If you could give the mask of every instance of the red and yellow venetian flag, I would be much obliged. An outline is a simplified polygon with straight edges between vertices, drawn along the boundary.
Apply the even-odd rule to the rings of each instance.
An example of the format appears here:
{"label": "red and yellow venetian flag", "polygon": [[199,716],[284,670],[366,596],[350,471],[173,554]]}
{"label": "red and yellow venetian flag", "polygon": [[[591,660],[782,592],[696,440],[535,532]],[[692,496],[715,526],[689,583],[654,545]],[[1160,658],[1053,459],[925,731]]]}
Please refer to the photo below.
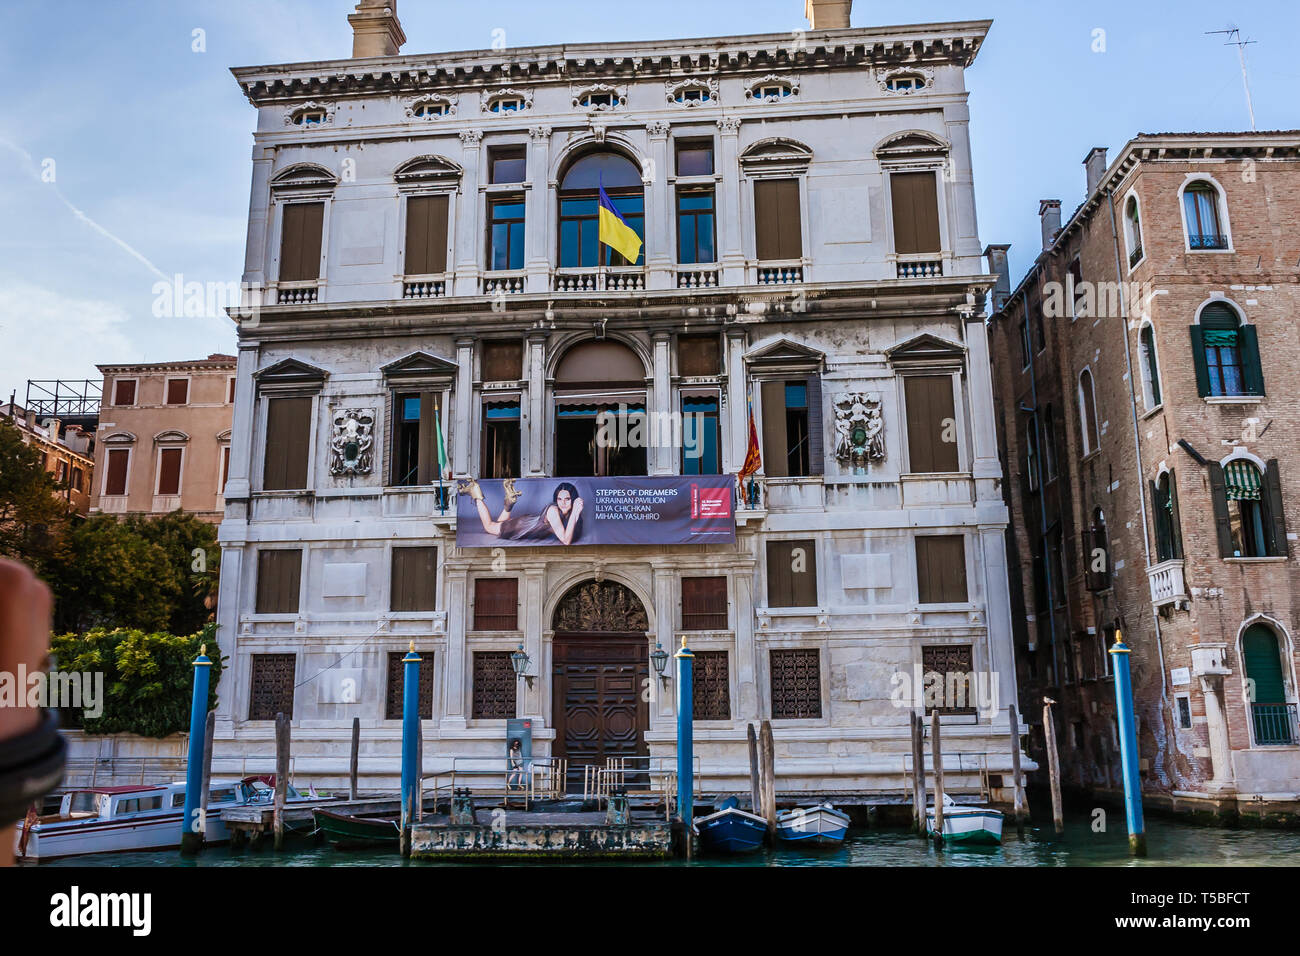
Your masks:
{"label": "red and yellow venetian flag", "polygon": [[748,445],[746,457],[738,475],[738,480],[743,482],[745,478],[756,473],[761,465],[761,458],[758,437],[752,409],[752,399],[748,404],[749,419],[748,426]]}

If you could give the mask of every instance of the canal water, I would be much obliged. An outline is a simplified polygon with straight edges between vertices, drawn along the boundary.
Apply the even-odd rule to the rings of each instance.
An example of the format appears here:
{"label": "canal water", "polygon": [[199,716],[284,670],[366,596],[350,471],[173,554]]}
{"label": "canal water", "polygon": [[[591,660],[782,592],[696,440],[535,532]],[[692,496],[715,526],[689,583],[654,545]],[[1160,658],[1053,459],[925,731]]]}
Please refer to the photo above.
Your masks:
{"label": "canal water", "polygon": [[[1052,831],[1049,809],[1043,807],[1035,817],[1039,825],[1027,828],[1023,840],[1008,823],[1002,846],[985,848],[950,848],[939,851],[905,829],[853,827],[842,847],[807,851],[780,849],[733,857],[698,857],[693,863],[677,860],[654,863],[599,863],[603,866],[738,866],[813,867],[842,866],[925,867],[1034,866],[1066,867],[1105,866],[1300,866],[1300,832],[1262,829],[1223,829],[1198,826],[1161,818],[1147,817],[1148,858],[1136,860],[1129,857],[1123,810],[1106,810],[1104,830],[1096,830],[1092,814],[1066,812],[1066,832],[1058,838]],[[195,858],[182,858],[177,850],[91,855],[41,864],[42,868],[65,866],[189,866],[212,867],[253,866],[321,867],[326,866],[456,866],[461,864],[403,860],[396,851],[339,851],[306,838],[294,838],[278,854],[271,848],[233,850],[227,846],[210,847]]]}

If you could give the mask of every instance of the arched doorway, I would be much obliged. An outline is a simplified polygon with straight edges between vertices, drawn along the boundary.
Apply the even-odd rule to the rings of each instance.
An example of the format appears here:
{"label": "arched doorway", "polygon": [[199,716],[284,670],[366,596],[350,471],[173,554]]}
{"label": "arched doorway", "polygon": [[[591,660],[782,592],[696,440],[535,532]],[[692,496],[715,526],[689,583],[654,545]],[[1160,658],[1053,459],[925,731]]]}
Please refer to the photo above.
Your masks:
{"label": "arched doorway", "polygon": [[1296,742],[1295,725],[1295,705],[1289,702],[1281,654],[1276,634],[1264,624],[1256,623],[1249,626],[1242,637],[1241,652],[1246,678],[1253,683],[1253,699],[1248,699],[1255,741],[1256,746],[1292,745]]}
{"label": "arched doorway", "polygon": [[585,766],[604,766],[610,757],[643,757],[649,754],[645,736],[649,723],[649,708],[641,690],[649,676],[647,638],[648,618],[642,603],[630,589],[618,582],[587,580],[569,589],[557,604],[552,619],[553,641],[553,721],[556,731],[554,753],[568,760],[568,791],[581,790]]}

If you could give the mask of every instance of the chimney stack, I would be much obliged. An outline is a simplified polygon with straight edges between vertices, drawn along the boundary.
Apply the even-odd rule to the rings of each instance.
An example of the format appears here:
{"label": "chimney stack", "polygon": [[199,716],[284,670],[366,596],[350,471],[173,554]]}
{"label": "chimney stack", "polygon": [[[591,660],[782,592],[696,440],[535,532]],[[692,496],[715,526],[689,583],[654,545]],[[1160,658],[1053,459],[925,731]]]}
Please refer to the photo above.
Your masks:
{"label": "chimney stack", "polygon": [[1044,200],[1040,201],[1039,215],[1041,220],[1042,240],[1042,246],[1044,250],[1049,249],[1061,228],[1061,200]]}
{"label": "chimney stack", "polygon": [[396,5],[397,0],[360,0],[356,7],[356,11],[347,17],[354,33],[352,59],[362,58],[396,56],[406,39],[397,16]]}
{"label": "chimney stack", "polygon": [[1008,258],[1007,253],[1011,244],[990,244],[985,249],[983,254],[986,259],[988,267],[988,273],[996,278],[991,297],[992,312],[997,313],[1003,309],[1010,295],[1011,290]]}
{"label": "chimney stack", "polygon": [[836,29],[847,29],[850,25],[850,14],[853,0],[805,0],[805,15],[810,24],[810,28],[815,30]]}
{"label": "chimney stack", "polygon": [[1100,183],[1107,167],[1107,147],[1094,147],[1087,155],[1083,163],[1085,165],[1087,189],[1086,196],[1090,197]]}

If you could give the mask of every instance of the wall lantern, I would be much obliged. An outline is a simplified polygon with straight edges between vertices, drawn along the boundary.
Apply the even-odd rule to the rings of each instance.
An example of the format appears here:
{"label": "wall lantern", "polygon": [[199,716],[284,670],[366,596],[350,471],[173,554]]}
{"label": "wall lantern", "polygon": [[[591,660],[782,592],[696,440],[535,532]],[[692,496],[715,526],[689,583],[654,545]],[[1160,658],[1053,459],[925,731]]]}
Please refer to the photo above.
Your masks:
{"label": "wall lantern", "polygon": [[511,654],[510,659],[517,678],[526,680],[528,688],[532,689],[535,675],[528,674],[527,669],[530,662],[529,656],[525,653],[523,645],[520,644],[517,651]]}
{"label": "wall lantern", "polygon": [[666,667],[669,656],[660,643],[656,643],[656,649],[650,654],[650,658],[655,670],[660,678],[662,684],[666,687],[669,681],[669,677],[666,673]]}

